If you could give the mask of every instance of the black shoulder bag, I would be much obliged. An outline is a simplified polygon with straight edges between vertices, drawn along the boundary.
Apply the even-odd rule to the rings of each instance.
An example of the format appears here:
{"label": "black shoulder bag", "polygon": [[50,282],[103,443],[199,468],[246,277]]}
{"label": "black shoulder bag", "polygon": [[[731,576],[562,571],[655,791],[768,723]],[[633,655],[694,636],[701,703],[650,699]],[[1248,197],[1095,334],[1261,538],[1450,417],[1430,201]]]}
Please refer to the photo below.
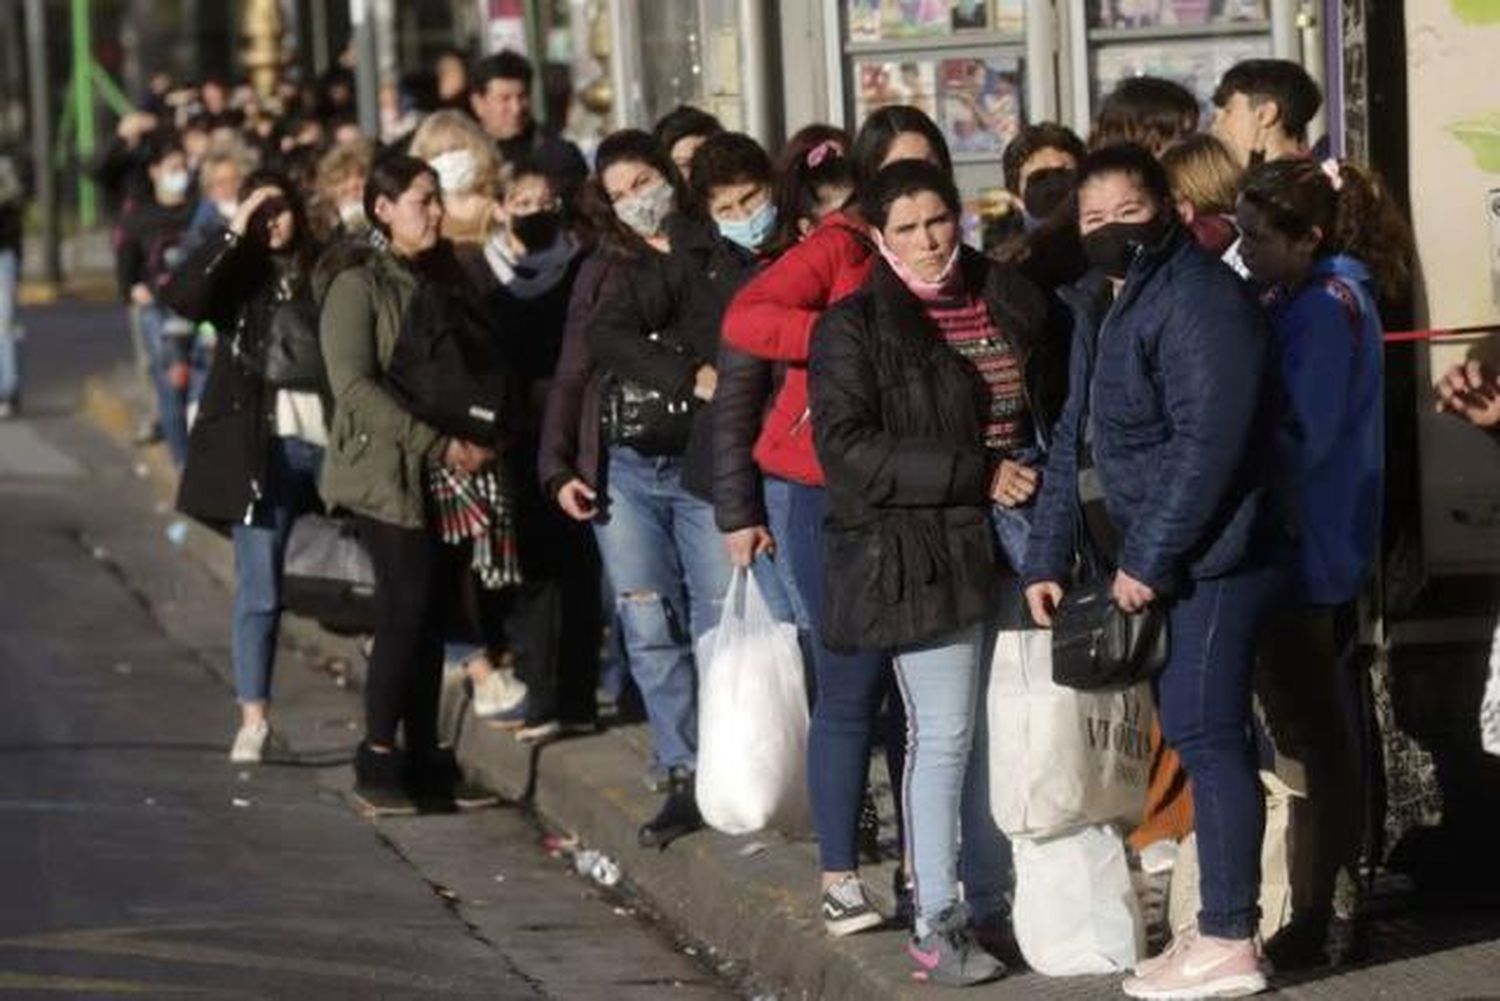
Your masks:
{"label": "black shoulder bag", "polygon": [[[698,402],[695,397],[678,398],[611,372],[606,372],[601,379],[601,420],[606,442],[612,446],[626,446],[645,456],[679,456],[686,450]],[[680,352],[682,348],[657,334],[652,334],[648,338]]]}
{"label": "black shoulder bag", "polygon": [[447,436],[489,446],[501,444],[506,431],[510,393],[510,369],[499,341],[469,298],[434,281],[422,281],[410,297],[384,377],[386,385],[412,414]]}
{"label": "black shoulder bag", "polygon": [[1169,652],[1169,637],[1165,612],[1157,602],[1134,614],[1123,612],[1112,598],[1112,579],[1122,539],[1106,508],[1104,492],[1093,457],[1090,407],[1094,366],[1091,362],[1084,388],[1085,400],[1078,453],[1077,492],[1084,530],[1104,565],[1092,579],[1077,582],[1067,591],[1055,615],[1053,629],[1053,679],[1056,684],[1084,691],[1123,689],[1156,676],[1166,665]]}

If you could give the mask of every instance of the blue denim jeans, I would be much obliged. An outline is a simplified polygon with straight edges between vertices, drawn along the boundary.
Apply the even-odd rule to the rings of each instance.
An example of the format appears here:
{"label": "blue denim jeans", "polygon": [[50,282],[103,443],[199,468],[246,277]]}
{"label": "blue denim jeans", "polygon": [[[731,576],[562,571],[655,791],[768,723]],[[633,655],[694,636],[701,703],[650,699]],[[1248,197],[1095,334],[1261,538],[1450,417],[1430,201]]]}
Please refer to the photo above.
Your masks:
{"label": "blue denim jeans", "polygon": [[804,639],[803,648],[810,651],[809,634],[811,630],[811,619],[793,570],[791,556],[781,547],[789,529],[792,484],[785,480],[767,476],[763,486],[769,530],[779,549],[771,559],[762,558],[757,561],[757,581],[773,614],[780,621],[796,624]]}
{"label": "blue denim jeans", "polygon": [[236,581],[232,609],[231,646],[236,695],[240,702],[269,702],[281,607],[281,580],[287,538],[297,516],[318,506],[317,482],[324,450],[296,438],[275,438],[270,441],[264,497],[255,507],[250,523],[240,522],[231,527]]}
{"label": "blue denim jeans", "polygon": [[679,459],[645,457],[627,447],[615,447],[609,452],[607,508],[594,523],[596,538],[616,596],[616,607],[631,672],[644,701],[653,736],[656,767],[694,766],[697,741],[697,685],[693,643],[716,623],[731,574],[729,560],[710,505],[687,492],[681,484]]}
{"label": "blue denim jeans", "polygon": [[1218,579],[1194,581],[1168,605],[1170,648],[1169,662],[1157,681],[1157,700],[1164,741],[1180,754],[1192,791],[1199,856],[1201,907],[1197,924],[1204,935],[1233,939],[1246,939],[1256,932],[1259,921],[1260,856],[1264,824],[1264,810],[1251,712],[1252,672],[1260,626],[1286,576],[1279,564],[1242,570]]}
{"label": "blue denim jeans", "polygon": [[981,694],[987,685],[989,649],[983,625],[976,625],[929,644],[896,652],[893,662],[907,713],[908,739],[903,791],[906,819],[906,856],[911,866],[918,935],[924,934],[932,921],[958,900],[961,843],[964,897],[974,917],[981,920],[1004,910],[1005,845],[988,814],[987,740],[980,713]]}
{"label": "blue denim jeans", "polygon": [[19,360],[15,321],[17,300],[19,259],[16,251],[0,251],[0,403],[13,403],[19,392],[20,380]]}
{"label": "blue denim jeans", "polygon": [[[788,505],[779,527],[775,504],[771,505],[772,531],[782,549],[809,617],[810,644],[816,681],[808,749],[809,785],[822,872],[844,872],[858,869],[858,831],[860,812],[869,778],[869,761],[874,725],[881,706],[894,691],[889,657],[879,652],[841,653],[826,648],[820,638],[824,577],[821,529],[826,512],[826,492],[822,488],[788,483]],[[886,740],[887,764],[900,813],[900,780],[904,751],[903,742],[892,733]],[[905,731],[905,721],[897,711],[891,729]]]}
{"label": "blue denim jeans", "polygon": [[[154,304],[143,307],[140,317],[141,330],[150,358],[152,383],[155,389],[162,432],[174,465],[180,470],[186,462],[188,442],[188,407],[200,396],[206,376],[209,358],[208,350],[189,324],[164,307]],[[189,364],[189,383],[186,389],[177,389],[169,381],[170,368],[179,361]]]}

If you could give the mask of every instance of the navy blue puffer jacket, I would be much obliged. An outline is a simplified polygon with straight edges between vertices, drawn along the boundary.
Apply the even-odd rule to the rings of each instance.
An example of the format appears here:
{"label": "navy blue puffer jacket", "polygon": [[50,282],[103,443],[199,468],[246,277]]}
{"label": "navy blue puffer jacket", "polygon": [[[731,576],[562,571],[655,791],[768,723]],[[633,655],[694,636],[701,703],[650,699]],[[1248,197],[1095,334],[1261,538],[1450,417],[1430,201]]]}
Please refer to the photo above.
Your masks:
{"label": "navy blue puffer jacket", "polygon": [[1110,305],[1108,281],[1095,272],[1060,292],[1074,313],[1068,400],[1057,424],[1029,542],[1025,581],[1069,582],[1081,541],[1077,473],[1086,394],[1092,392],[1093,453],[1109,513],[1123,540],[1111,563],[1163,595],[1173,593],[1184,580],[1217,577],[1243,566],[1261,536],[1271,439],[1267,387],[1270,338],[1262,313],[1241,280],[1226,266],[1199,248],[1186,231],[1177,226],[1159,245],[1137,256],[1117,299]]}

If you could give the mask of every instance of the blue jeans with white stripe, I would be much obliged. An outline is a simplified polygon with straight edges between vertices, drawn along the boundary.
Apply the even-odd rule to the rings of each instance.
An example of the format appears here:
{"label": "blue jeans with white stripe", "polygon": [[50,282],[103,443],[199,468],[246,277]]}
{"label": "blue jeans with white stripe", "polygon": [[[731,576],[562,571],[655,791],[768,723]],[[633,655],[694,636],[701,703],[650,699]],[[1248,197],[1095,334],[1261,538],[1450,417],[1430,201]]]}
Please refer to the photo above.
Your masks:
{"label": "blue jeans with white stripe", "polygon": [[906,856],[911,869],[918,936],[956,901],[961,875],[965,901],[973,918],[983,920],[1007,910],[1004,895],[1009,874],[1008,845],[995,827],[989,811],[987,736],[982,699],[988,683],[990,652],[984,627],[977,624],[923,646],[897,651],[894,664],[909,723],[902,803],[905,812]]}

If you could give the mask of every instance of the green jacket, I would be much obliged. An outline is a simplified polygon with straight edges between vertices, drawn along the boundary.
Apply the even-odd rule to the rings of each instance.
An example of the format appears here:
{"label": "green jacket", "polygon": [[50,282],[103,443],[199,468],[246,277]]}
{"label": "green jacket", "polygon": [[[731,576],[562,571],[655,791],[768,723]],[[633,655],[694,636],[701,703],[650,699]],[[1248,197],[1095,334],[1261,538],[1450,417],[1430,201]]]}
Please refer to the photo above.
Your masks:
{"label": "green jacket", "polygon": [[416,275],[388,252],[380,251],[334,277],[323,303],[319,333],[334,401],[334,415],[322,475],[321,491],[326,504],[405,528],[423,528],[427,521],[423,484],[426,457],[438,457],[445,442],[436,430],[408,413],[382,385],[381,376],[390,361],[403,316],[417,282]]}

